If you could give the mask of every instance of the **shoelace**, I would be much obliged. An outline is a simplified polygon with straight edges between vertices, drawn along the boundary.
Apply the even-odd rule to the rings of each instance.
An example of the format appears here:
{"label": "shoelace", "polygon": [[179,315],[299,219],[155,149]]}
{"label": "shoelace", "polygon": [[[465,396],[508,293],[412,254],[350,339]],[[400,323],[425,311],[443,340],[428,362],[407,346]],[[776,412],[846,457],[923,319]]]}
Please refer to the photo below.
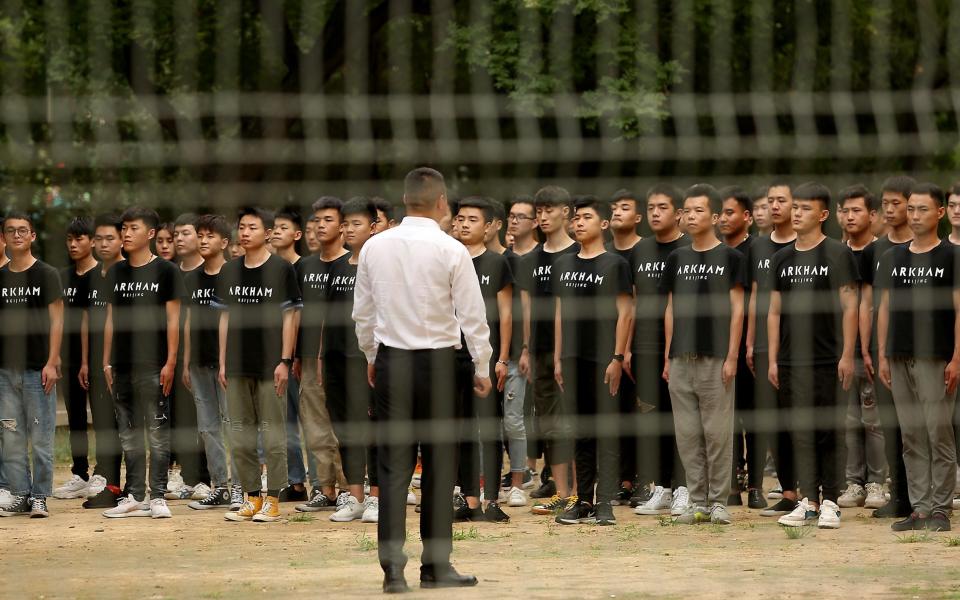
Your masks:
{"label": "shoelace", "polygon": [[649,498],[645,504],[649,508],[655,507],[661,503],[662,499],[665,494],[664,488],[658,487],[654,492],[652,496]]}
{"label": "shoelace", "polygon": [[335,503],[336,510],[339,510],[346,503],[348,498],[353,497],[347,493],[342,493],[337,496]]}
{"label": "shoelace", "polygon": [[263,504],[261,508],[260,513],[267,515],[271,512],[274,504],[271,500],[264,500]]}
{"label": "shoelace", "polygon": [[199,501],[199,504],[204,505],[217,505],[223,493],[219,490],[215,489],[209,493],[206,497]]}
{"label": "shoelace", "polygon": [[46,512],[47,508],[46,499],[44,498],[42,499],[34,499],[31,506],[32,510],[37,511],[42,511]]}

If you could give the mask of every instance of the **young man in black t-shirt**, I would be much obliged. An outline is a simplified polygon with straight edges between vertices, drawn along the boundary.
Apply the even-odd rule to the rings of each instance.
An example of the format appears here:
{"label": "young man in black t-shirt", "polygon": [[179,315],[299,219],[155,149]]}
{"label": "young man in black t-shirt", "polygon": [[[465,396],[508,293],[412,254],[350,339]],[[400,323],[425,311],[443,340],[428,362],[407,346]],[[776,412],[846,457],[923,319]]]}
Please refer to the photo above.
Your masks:
{"label": "young man in black t-shirt", "polygon": [[67,411],[72,460],[71,479],[53,491],[55,498],[68,499],[86,497],[90,491],[89,478],[87,418],[87,388],[81,381],[89,376],[89,356],[87,312],[91,273],[98,264],[92,253],[93,219],[88,217],[77,217],[68,224],[66,235],[66,246],[72,265],[61,270],[60,277],[63,286],[64,308],[64,342],[62,348],[62,368],[65,379],[64,384],[60,386]]}
{"label": "young man in black t-shirt", "polygon": [[0,510],[0,517],[27,515],[36,518],[49,517],[46,498],[52,493],[56,418],[56,384],[61,375],[60,355],[63,326],[63,307],[61,283],[56,269],[32,256],[32,244],[37,239],[32,221],[26,213],[10,211],[4,221],[3,234],[11,259],[0,271],[0,312],[4,322],[3,350],[0,356],[0,433],[3,468],[12,497],[10,504]]}
{"label": "young man in black t-shirt", "polygon": [[[167,482],[170,457],[170,403],[173,390],[180,331],[180,303],[184,293],[182,279],[176,265],[153,254],[149,246],[159,227],[159,217],[154,210],[143,207],[131,207],[121,215],[123,246],[129,260],[116,263],[109,271],[107,284],[108,302],[104,328],[103,367],[105,382],[113,394],[120,438],[126,463],[128,495],[120,500],[117,506],[104,512],[104,516],[111,518],[142,516],[169,518],[171,514],[164,498]],[[147,453],[144,444],[145,430],[149,448],[150,504],[145,503],[147,487]]]}
{"label": "young man in black t-shirt", "polygon": [[948,191],[947,208],[947,216],[951,226],[951,231],[947,239],[951,243],[955,245],[960,245],[960,182],[953,185]]}
{"label": "young man in black t-shirt", "polygon": [[825,186],[809,182],[793,190],[792,222],[798,237],[794,245],[777,252],[771,263],[772,287],[768,320],[769,364],[767,377],[778,392],[780,409],[788,411],[799,490],[804,497],[793,510],[777,521],[784,526],[813,525],[833,529],[840,527],[840,512],[836,503],[842,487],[845,458],[842,431],[846,403],[839,401],[843,390],[848,390],[853,380],[857,311],[858,270],[851,252],[844,243],[824,236],[822,226],[830,216],[830,192]]}
{"label": "young man in black t-shirt", "polygon": [[944,192],[934,184],[922,183],[913,186],[907,205],[908,219],[915,239],[908,245],[893,247],[880,257],[875,286],[881,294],[878,320],[879,374],[882,383],[891,389],[902,430],[909,495],[913,511],[910,516],[891,525],[894,531],[918,529],[948,532],[955,487],[956,451],[952,423],[958,381],[960,377],[960,340],[956,336],[960,323],[960,274],[956,248],[937,234],[937,227],[944,214]]}
{"label": "young man in black t-shirt", "polygon": [[196,511],[226,506],[239,509],[243,502],[242,488],[238,483],[230,484],[227,450],[224,441],[225,427],[229,422],[225,391],[217,382],[219,366],[219,311],[211,305],[215,296],[218,277],[225,262],[225,251],[230,242],[231,229],[223,215],[202,215],[195,221],[199,252],[204,264],[185,275],[184,282],[188,300],[185,307],[183,367],[183,383],[192,393],[195,402],[196,418],[210,473],[212,490],[205,498],[191,502],[188,506]]}
{"label": "young man in black t-shirt", "polygon": [[570,194],[564,189],[556,186],[547,186],[536,193],[534,201],[540,231],[545,237],[544,243],[526,255],[517,267],[516,280],[521,289],[524,340],[518,365],[521,373],[531,379],[535,414],[538,432],[544,443],[545,464],[549,465],[554,484],[554,495],[532,506],[534,514],[551,514],[563,508],[572,492],[568,472],[573,455],[572,429],[560,394],[553,376],[554,364],[554,330],[554,299],[551,273],[555,261],[564,254],[578,251],[578,246],[566,232],[571,208]]}
{"label": "young man in black t-shirt", "polygon": [[[287,458],[285,429],[286,389],[292,365],[296,331],[295,313],[303,305],[294,267],[268,250],[267,245],[274,222],[273,214],[263,209],[250,207],[240,210],[238,230],[239,241],[245,252],[244,256],[230,261],[221,269],[215,294],[215,306],[222,311],[219,322],[219,382],[227,390],[227,405],[231,423],[230,440],[236,472],[235,478],[243,488],[246,500],[238,511],[225,513],[225,519],[231,521],[275,522],[280,518],[278,494],[287,482]],[[258,454],[258,431],[262,432],[262,443],[267,465],[267,498],[261,497],[261,472]]]}
{"label": "young man in black t-shirt", "polygon": [[[630,364],[630,371],[635,379],[637,388],[635,401],[641,414],[638,420],[639,471],[641,483],[630,501],[637,515],[656,515],[668,513],[678,517],[687,506],[689,498],[683,466],[678,454],[672,409],[667,382],[661,376],[665,362],[664,316],[667,294],[661,291],[659,286],[668,256],[676,249],[690,244],[690,236],[681,232],[678,223],[683,201],[682,193],[672,185],[658,183],[648,190],[646,197],[646,211],[647,221],[654,235],[643,240],[634,247],[630,260],[634,291],[636,297],[634,325],[624,370]],[[654,488],[647,485],[652,480]]]}
{"label": "young man in black t-shirt", "polygon": [[[364,354],[360,351],[351,318],[358,259],[362,247],[372,235],[377,216],[376,208],[372,200],[364,197],[357,197],[347,201],[340,209],[343,237],[351,252],[342,259],[332,263],[324,300],[326,308],[320,345],[322,358],[320,364],[327,407],[339,445],[340,458],[349,493],[329,519],[336,522],[347,522],[359,519],[363,522],[376,523],[379,519],[379,493],[376,456],[370,424],[373,404],[372,390],[366,380],[367,362]],[[369,476],[370,494],[366,498],[364,492],[364,475]]]}
{"label": "young man in black t-shirt", "polygon": [[87,307],[88,318],[89,364],[86,386],[89,392],[91,418],[96,442],[96,466],[90,481],[90,495],[82,507],[88,509],[102,509],[115,507],[121,494],[120,479],[122,452],[113,397],[106,384],[104,372],[103,349],[107,305],[110,294],[108,286],[108,274],[113,265],[122,260],[122,222],[118,214],[105,214],[95,217],[93,239],[99,264],[90,274],[91,279]]}
{"label": "young man in black t-shirt", "polygon": [[574,232],[581,251],[561,256],[554,265],[552,283],[555,299],[554,377],[574,418],[576,486],[580,496],[571,496],[556,521],[562,524],[593,523],[613,526],[615,519],[611,502],[616,499],[619,474],[619,403],[617,399],[629,336],[632,311],[632,288],[627,260],[604,249],[603,232],[609,227],[610,205],[592,197],[583,197],[574,204]]}
{"label": "young man in black t-shirt", "polygon": [[668,294],[665,315],[665,364],[662,377],[668,382],[676,430],[678,450],[686,472],[689,505],[675,521],[682,524],[695,524],[706,519],[716,524],[729,524],[731,518],[725,506],[730,490],[735,382],[743,321],[745,264],[743,255],[720,242],[714,230],[722,208],[722,198],[716,189],[705,184],[691,186],[684,194],[684,218],[692,245],[679,248],[668,257],[660,284],[661,290]]}
{"label": "young man in black t-shirt", "polygon": [[[876,322],[879,307],[880,295],[873,292],[873,283],[880,257],[891,247],[908,243],[914,238],[907,219],[906,206],[915,181],[907,176],[897,175],[884,180],[881,190],[881,206],[887,233],[865,248],[861,255],[860,268],[862,279],[859,312],[859,337],[865,372],[868,378],[875,379],[875,369],[879,364]],[[879,518],[901,518],[909,516],[913,510],[910,502],[903,453],[902,434],[892,394],[885,386],[873,384],[883,434],[890,481],[890,502],[873,512],[873,516]]]}
{"label": "young man in black t-shirt", "polygon": [[[455,521],[486,520],[496,522],[508,522],[509,518],[498,505],[500,476],[503,451],[500,439],[503,417],[503,392],[506,383],[512,335],[512,293],[513,279],[507,259],[503,256],[487,249],[484,241],[494,222],[494,210],[490,200],[478,197],[468,197],[459,202],[455,225],[459,231],[459,239],[470,253],[484,300],[492,350],[491,369],[495,375],[495,392],[493,398],[476,398],[472,383],[473,363],[465,342],[457,352],[459,440],[460,444],[459,483],[466,501],[454,512]],[[484,499],[481,507],[480,492],[481,477],[484,481]]]}

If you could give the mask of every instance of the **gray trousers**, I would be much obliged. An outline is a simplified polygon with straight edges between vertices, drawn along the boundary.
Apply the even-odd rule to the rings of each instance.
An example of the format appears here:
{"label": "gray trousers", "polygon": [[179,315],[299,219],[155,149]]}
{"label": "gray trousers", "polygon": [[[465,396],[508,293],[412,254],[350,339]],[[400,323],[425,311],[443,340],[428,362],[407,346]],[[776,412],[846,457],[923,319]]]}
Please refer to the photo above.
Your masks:
{"label": "gray trousers", "polygon": [[847,404],[845,437],[847,449],[845,480],[848,484],[853,483],[863,486],[868,483],[884,484],[887,474],[887,463],[885,454],[884,435],[881,427],[876,397],[873,388],[874,384],[867,380],[862,360],[857,360],[854,382],[847,394]]}
{"label": "gray trousers", "polygon": [[258,452],[258,428],[261,435],[267,467],[268,490],[279,490],[288,484],[286,436],[286,397],[277,397],[272,380],[228,375],[227,386],[227,400],[230,423],[229,436],[233,458],[237,472],[232,481],[241,485],[244,492],[255,492],[261,490],[260,467]]}
{"label": "gray trousers", "polygon": [[686,473],[686,480],[691,503],[699,505],[726,504],[730,489],[730,478],[733,456],[731,442],[734,425],[734,380],[724,386],[722,382],[722,358],[691,355],[671,359],[669,387],[679,455]]}
{"label": "gray trousers", "polygon": [[952,420],[957,393],[946,394],[944,379],[945,361],[937,359],[890,359],[893,398],[901,427],[909,496],[911,504],[916,512],[928,515],[936,509],[950,514],[956,481],[956,449]]}

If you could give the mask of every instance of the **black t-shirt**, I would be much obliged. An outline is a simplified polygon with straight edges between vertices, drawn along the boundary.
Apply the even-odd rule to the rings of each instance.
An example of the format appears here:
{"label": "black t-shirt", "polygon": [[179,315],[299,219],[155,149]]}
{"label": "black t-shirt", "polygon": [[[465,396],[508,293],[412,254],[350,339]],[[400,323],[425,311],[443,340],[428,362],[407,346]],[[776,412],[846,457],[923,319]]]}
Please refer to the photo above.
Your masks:
{"label": "black t-shirt", "polygon": [[663,293],[673,292],[673,333],[669,356],[673,358],[688,353],[725,358],[729,349],[731,311],[730,290],[738,286],[743,287],[745,280],[745,259],[740,252],[721,243],[708,251],[696,251],[690,246],[681,247],[669,255],[660,284]]}
{"label": "black t-shirt", "polygon": [[[744,292],[743,315],[743,323],[741,337],[739,357],[741,361],[745,361],[746,351],[746,344],[748,324],[748,312],[750,300],[752,292],[752,281],[750,278],[750,268],[745,261],[744,274]],[[750,250],[756,237],[751,235],[745,239],[738,245],[734,247],[737,251],[741,253],[746,261],[750,254]]]}
{"label": "black t-shirt", "polygon": [[75,266],[66,267],[60,271],[60,280],[63,287],[64,309],[64,321],[63,340],[61,348],[61,359],[66,372],[79,367],[82,361],[82,340],[81,329],[83,313],[88,308],[91,282],[93,272],[99,268],[99,264],[93,268],[82,274],[77,274]]}
{"label": "black t-shirt", "polygon": [[613,240],[612,240],[604,245],[608,252],[615,254],[625,259],[629,264],[635,248],[642,240],[638,240],[631,248],[624,250],[617,249]]}
{"label": "black t-shirt", "polygon": [[664,317],[667,298],[667,294],[661,291],[659,285],[668,256],[675,250],[691,243],[689,235],[682,235],[675,240],[663,243],[658,242],[655,237],[649,237],[639,242],[633,249],[629,260],[636,297],[634,329],[632,351],[638,355],[651,356],[662,356],[665,348]]}
{"label": "black t-shirt", "polygon": [[[909,245],[910,240],[899,244],[890,241],[889,236],[884,236],[864,248],[860,256],[859,269],[863,284],[874,285],[874,278],[877,272],[880,257],[893,247]],[[875,356],[878,350],[877,327],[877,320],[881,295],[874,290],[872,297],[873,310],[870,349],[871,353]]]}
{"label": "black t-shirt", "polygon": [[103,338],[106,319],[107,305],[111,296],[109,284],[109,270],[107,274],[102,274],[102,264],[91,271],[88,302],[89,318],[89,339],[90,347],[89,361],[90,373],[99,375],[102,371],[103,365]]}
{"label": "black t-shirt", "polygon": [[830,238],[825,239],[814,248],[799,252],[794,245],[779,251],[774,256],[771,267],[772,289],[781,292],[780,345],[777,361],[780,366],[819,366],[835,364],[839,361],[843,348],[842,310],[839,294],[840,287],[859,281],[858,269],[851,251],[843,242]]}
{"label": "black t-shirt", "polygon": [[568,254],[555,261],[553,272],[554,295],[561,300],[561,333],[562,337],[561,358],[575,358],[606,364],[611,360],[615,351],[618,312],[616,303],[617,295],[633,293],[629,264],[619,255],[609,252],[604,253],[592,258],[582,258],[576,254]]}
{"label": "black t-shirt", "polygon": [[131,266],[128,261],[119,262],[109,269],[107,287],[108,292],[107,301],[112,305],[113,333],[111,363],[115,370],[133,367],[161,368],[168,357],[166,302],[183,299],[184,288],[179,268],[172,262],[156,257],[150,263],[137,267]]}
{"label": "black t-shirt", "polygon": [[[497,294],[507,286],[513,284],[513,277],[507,257],[488,250],[471,259],[477,274],[485,305],[487,321],[490,331],[490,341],[493,352],[492,357],[494,361],[498,360],[500,355],[500,319],[497,301]],[[465,340],[461,338],[461,352],[468,352]]]}
{"label": "black t-shirt", "polygon": [[357,265],[350,264],[349,260],[338,260],[331,263],[325,301],[326,310],[323,331],[322,356],[336,354],[352,357],[363,357],[362,353],[359,349],[352,315]]}
{"label": "black t-shirt", "polygon": [[46,365],[49,355],[50,330],[49,305],[63,297],[60,279],[57,269],[37,259],[30,268],[20,272],[11,271],[9,262],[0,271],[0,297],[3,325],[3,336],[0,342],[4,347],[0,355],[0,367],[15,370],[40,370]]}
{"label": "black t-shirt", "polygon": [[191,365],[206,367],[219,366],[219,322],[220,312],[211,305],[216,292],[216,284],[219,274],[207,274],[202,266],[186,273],[184,282],[189,303],[181,309],[184,314],[189,307],[190,313],[190,331]]}
{"label": "black t-shirt", "polygon": [[316,358],[319,354],[319,347],[321,334],[325,317],[325,305],[328,283],[331,271],[335,266],[348,261],[351,254],[348,252],[333,261],[322,261],[319,256],[314,255],[303,258],[296,263],[295,267],[297,279],[302,293],[303,307],[301,313],[296,356],[303,358]]}
{"label": "black t-shirt", "polygon": [[516,277],[518,285],[530,294],[531,308],[531,330],[530,353],[535,354],[552,352],[554,347],[554,334],[553,325],[555,314],[555,306],[551,276],[553,265],[562,255],[579,252],[579,244],[574,242],[564,249],[557,252],[548,252],[541,246],[522,257]]}
{"label": "black t-shirt", "polygon": [[879,267],[874,279],[875,293],[880,297],[883,291],[889,291],[889,321],[886,349],[887,356],[893,358],[934,358],[946,361],[951,360],[954,348],[954,328],[955,312],[952,295],[960,281],[957,270],[960,264],[957,260],[957,248],[944,239],[940,244],[928,252],[914,253],[905,245],[894,246],[880,257]]}
{"label": "black t-shirt", "polygon": [[794,240],[787,242],[775,242],[768,236],[755,238],[750,248],[748,258],[748,280],[750,287],[755,281],[757,285],[754,355],[768,353],[767,326],[767,320],[769,309],[770,290],[772,289],[771,268],[772,257],[780,250],[794,245]]}
{"label": "black t-shirt", "polygon": [[282,323],[284,311],[302,307],[301,296],[294,267],[285,260],[275,255],[271,255],[263,264],[255,268],[249,268],[244,265],[244,256],[233,259],[224,265],[218,278],[213,307],[228,311],[229,315],[226,360],[227,375],[272,380],[274,371],[282,357]]}

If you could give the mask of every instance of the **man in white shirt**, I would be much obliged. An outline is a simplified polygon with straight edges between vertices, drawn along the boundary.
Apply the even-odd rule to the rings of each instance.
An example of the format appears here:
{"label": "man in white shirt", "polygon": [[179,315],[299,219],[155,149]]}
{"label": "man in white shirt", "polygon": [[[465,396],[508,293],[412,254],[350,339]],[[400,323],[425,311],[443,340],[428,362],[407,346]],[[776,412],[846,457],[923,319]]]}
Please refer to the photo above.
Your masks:
{"label": "man in white shirt", "polygon": [[460,346],[461,330],[475,366],[474,387],[478,396],[487,396],[492,388],[489,376],[491,348],[483,298],[473,264],[464,246],[442,232],[438,223],[449,212],[443,176],[431,168],[418,168],[406,175],[404,198],[407,215],[399,226],[371,237],[360,253],[356,282],[353,313],[359,346],[368,359],[368,380],[374,391],[379,459],[378,472],[381,493],[378,529],[378,554],[384,573],[384,593],[408,592],[403,572],[407,488],[416,463],[416,448],[419,443],[423,463],[420,534],[423,541],[420,581],[423,588],[474,586],[477,578],[458,574],[451,565],[453,509],[451,499],[455,475],[455,438],[446,432],[454,431],[455,349]]}

